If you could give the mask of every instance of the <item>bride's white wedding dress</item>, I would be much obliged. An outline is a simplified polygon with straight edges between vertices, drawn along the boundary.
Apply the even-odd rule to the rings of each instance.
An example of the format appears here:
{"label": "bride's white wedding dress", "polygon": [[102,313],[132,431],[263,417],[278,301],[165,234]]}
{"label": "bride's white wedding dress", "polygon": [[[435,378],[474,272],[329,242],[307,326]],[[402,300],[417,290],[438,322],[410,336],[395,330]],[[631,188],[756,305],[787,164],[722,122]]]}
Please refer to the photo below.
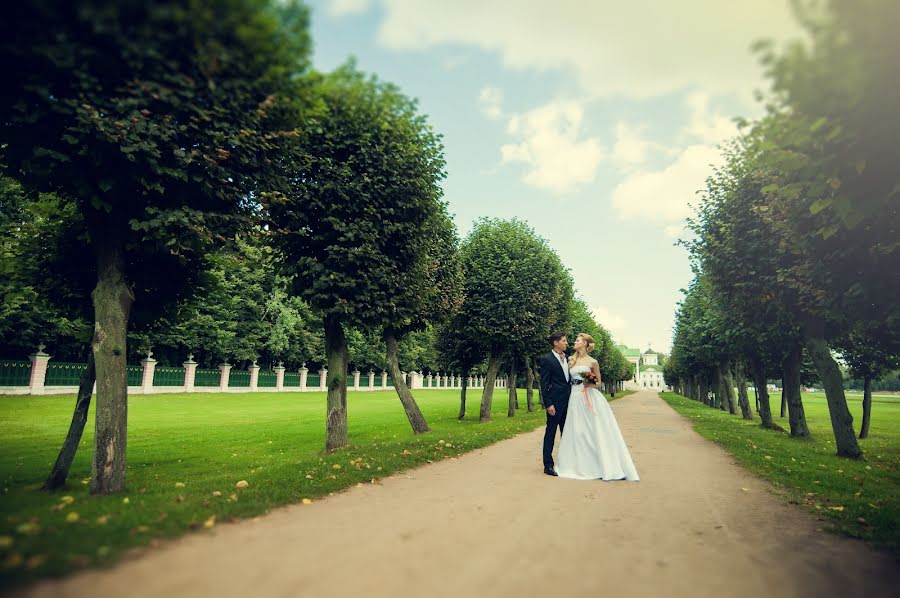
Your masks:
{"label": "bride's white wedding dress", "polygon": [[[598,389],[580,384],[574,384],[571,389],[566,422],[559,447],[556,471],[560,477],[587,480],[593,479],[638,481],[639,477],[614,415],[606,399]],[[582,380],[582,374],[590,370],[590,366],[578,365],[570,369],[571,381]]]}

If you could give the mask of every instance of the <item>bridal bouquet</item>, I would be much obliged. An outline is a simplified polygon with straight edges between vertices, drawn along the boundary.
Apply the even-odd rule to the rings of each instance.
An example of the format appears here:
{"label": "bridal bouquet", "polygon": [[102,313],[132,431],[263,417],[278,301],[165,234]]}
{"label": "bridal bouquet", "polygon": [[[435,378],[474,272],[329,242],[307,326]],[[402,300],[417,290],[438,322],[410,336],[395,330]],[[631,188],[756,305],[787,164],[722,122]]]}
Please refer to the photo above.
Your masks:
{"label": "bridal bouquet", "polygon": [[596,386],[598,386],[600,382],[598,375],[590,370],[583,373],[582,377],[585,384],[590,384]]}

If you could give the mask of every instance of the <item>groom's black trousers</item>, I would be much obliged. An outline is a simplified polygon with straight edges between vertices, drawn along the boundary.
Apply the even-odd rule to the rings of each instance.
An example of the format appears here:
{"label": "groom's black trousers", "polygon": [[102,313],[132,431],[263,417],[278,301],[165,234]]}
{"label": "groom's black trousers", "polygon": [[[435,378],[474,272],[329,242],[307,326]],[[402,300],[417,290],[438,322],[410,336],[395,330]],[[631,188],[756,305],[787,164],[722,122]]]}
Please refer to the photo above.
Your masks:
{"label": "groom's black trousers", "polygon": [[548,411],[547,416],[547,423],[545,431],[543,447],[543,464],[545,469],[554,467],[554,462],[552,456],[552,452],[557,430],[558,427],[561,433],[564,431],[568,407],[568,399],[561,401],[557,401],[555,405],[556,414],[551,416]]}

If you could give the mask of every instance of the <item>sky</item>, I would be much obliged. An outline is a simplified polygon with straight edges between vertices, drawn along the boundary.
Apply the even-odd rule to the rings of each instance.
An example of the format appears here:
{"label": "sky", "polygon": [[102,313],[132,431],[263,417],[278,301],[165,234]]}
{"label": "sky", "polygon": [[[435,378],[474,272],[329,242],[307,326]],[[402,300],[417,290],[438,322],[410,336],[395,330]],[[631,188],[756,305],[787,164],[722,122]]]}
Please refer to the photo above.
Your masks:
{"label": "sky", "polygon": [[359,68],[399,85],[407,95],[415,98],[437,132],[443,135],[447,165],[443,193],[463,238],[478,217],[522,218],[555,249],[572,274],[577,292],[617,343],[666,352],[670,349],[675,310],[692,275],[686,251],[676,243],[706,178],[721,158],[717,146],[737,133],[734,117],[756,117],[763,111],[753,94],[768,87],[750,45],[763,37],[780,42],[800,36],[786,0],[697,0],[625,2],[618,0],[311,0],[315,67],[328,72],[354,56]]}

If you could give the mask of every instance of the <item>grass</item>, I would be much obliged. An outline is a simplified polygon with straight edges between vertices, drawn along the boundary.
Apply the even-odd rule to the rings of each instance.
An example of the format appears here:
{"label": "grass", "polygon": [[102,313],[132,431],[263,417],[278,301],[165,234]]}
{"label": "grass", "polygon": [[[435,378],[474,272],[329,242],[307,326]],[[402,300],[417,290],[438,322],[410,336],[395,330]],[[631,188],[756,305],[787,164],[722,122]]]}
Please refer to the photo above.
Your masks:
{"label": "grass", "polygon": [[[792,439],[788,433],[762,429],[758,417],[751,422],[672,393],[661,393],[662,398],[682,415],[691,419],[694,427],[701,435],[718,443],[731,453],[741,465],[773,483],[788,500],[816,513],[831,531],[863,539],[900,557],[900,398],[873,399],[872,416],[869,438],[859,441],[866,457],[858,461],[837,457],[828,409],[823,393],[804,393],[802,398],[812,440]],[[861,398],[849,396],[848,401],[857,431],[862,417]],[[776,423],[789,430],[787,418],[780,418],[780,397],[773,393],[771,404]],[[756,399],[750,392],[751,404]]]}
{"label": "grass", "polygon": [[[507,418],[506,390],[494,392],[493,421],[485,426],[478,422],[481,391],[468,392],[467,419],[458,421],[458,390],[419,391],[416,398],[433,432],[414,437],[394,391],[350,393],[348,400],[350,446],[333,454],[324,454],[325,393],[190,394],[134,396],[129,399],[127,492],[114,496],[94,497],[88,494],[93,427],[93,409],[65,491],[50,495],[39,490],[55,459],[70,420],[75,397],[0,396],[0,477],[2,481],[0,533],[0,588],[44,577],[58,576],[83,567],[112,564],[124,554],[198,529],[262,514],[279,505],[315,499],[358,484],[377,483],[381,477],[426,463],[451,457],[543,426],[545,412],[521,410],[515,418]],[[540,453],[535,446],[535,468],[540,468]],[[250,485],[240,489],[235,486],[242,479]]]}

